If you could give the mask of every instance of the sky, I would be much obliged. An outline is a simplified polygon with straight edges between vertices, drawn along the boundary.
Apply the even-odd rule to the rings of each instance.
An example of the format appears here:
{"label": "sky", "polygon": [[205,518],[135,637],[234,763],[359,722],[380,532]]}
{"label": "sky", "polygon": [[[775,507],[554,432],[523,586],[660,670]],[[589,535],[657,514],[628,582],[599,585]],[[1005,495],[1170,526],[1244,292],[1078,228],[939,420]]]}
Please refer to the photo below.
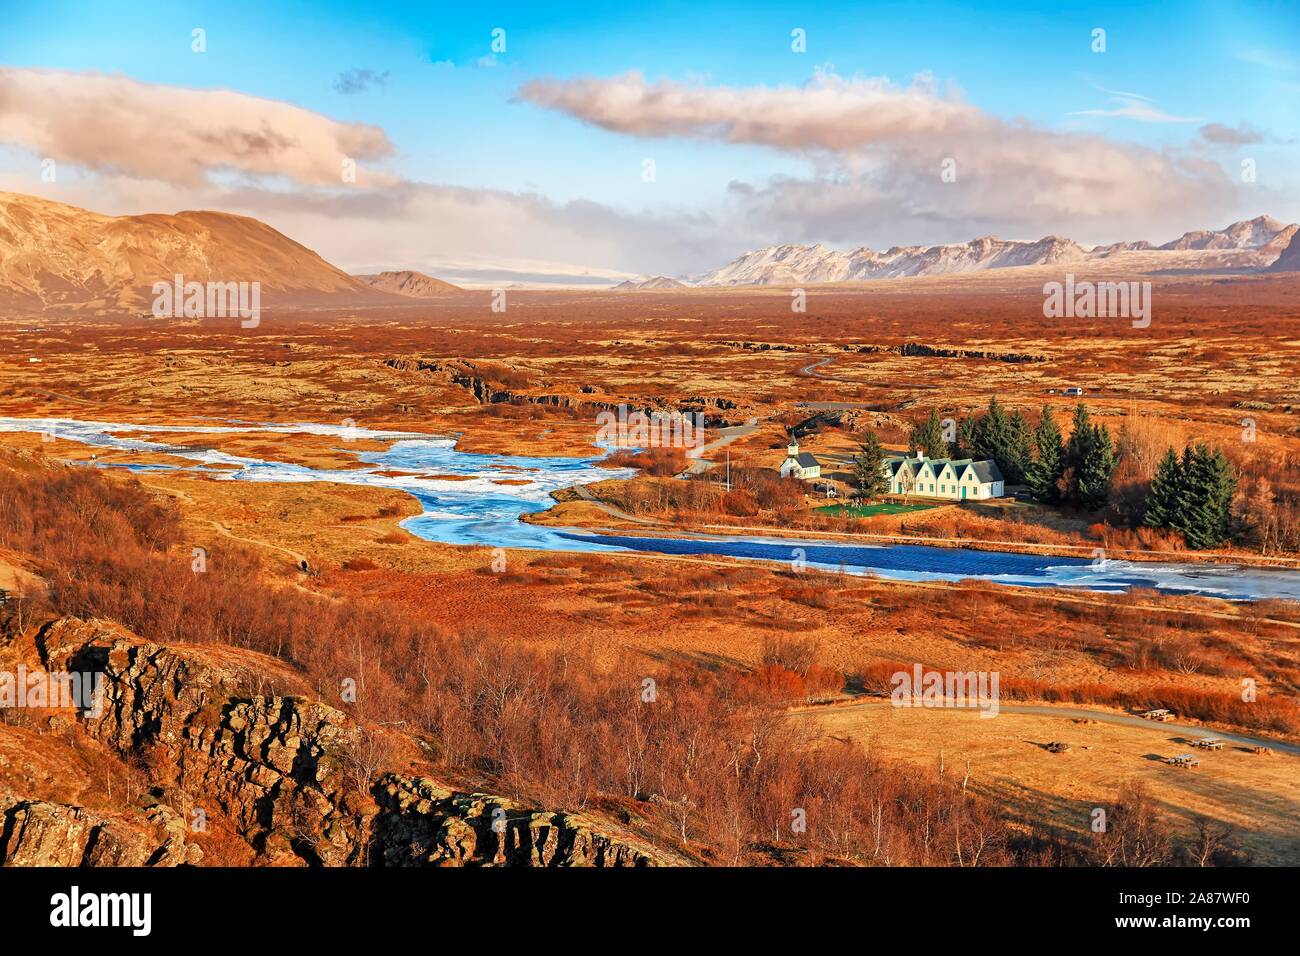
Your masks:
{"label": "sky", "polygon": [[257,216],[351,272],[408,267],[473,285],[545,281],[600,284],[630,275],[699,273],[768,243],[822,243],[841,249],[1066,235],[1086,245],[1139,238],[1156,241],[1262,214],[1300,221],[1300,2],[1092,3],[765,3],[534,4],[154,2],[0,2],[0,189],[34,194],[115,215],[206,208]]}

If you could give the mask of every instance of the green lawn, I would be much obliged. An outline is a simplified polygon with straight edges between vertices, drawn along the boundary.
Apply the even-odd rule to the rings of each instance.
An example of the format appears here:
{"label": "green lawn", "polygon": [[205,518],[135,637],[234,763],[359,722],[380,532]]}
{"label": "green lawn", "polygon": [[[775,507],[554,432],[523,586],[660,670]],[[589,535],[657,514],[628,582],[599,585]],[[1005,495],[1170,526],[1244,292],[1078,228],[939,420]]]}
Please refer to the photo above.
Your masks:
{"label": "green lawn", "polygon": [[882,514],[886,515],[901,514],[927,510],[937,506],[930,504],[902,504],[890,502],[878,502],[866,505],[849,505],[839,504],[821,507],[814,510],[837,516],[847,513],[857,517],[867,517]]}

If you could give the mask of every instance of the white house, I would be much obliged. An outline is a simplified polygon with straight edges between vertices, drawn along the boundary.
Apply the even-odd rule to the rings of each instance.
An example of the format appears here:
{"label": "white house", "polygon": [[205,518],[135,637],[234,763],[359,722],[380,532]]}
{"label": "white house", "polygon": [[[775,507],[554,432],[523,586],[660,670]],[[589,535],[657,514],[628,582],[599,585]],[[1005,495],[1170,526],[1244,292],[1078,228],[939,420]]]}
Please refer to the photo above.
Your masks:
{"label": "white house", "polygon": [[821,466],[818,460],[810,453],[800,452],[797,441],[791,441],[787,449],[787,456],[779,468],[779,474],[783,477],[791,476],[804,480],[812,480],[821,476]]}
{"label": "white house", "polygon": [[993,460],[974,461],[969,460],[930,459],[919,453],[916,457],[892,456],[885,460],[883,467],[889,478],[889,494],[956,500],[981,500],[1004,496],[1004,478]]}

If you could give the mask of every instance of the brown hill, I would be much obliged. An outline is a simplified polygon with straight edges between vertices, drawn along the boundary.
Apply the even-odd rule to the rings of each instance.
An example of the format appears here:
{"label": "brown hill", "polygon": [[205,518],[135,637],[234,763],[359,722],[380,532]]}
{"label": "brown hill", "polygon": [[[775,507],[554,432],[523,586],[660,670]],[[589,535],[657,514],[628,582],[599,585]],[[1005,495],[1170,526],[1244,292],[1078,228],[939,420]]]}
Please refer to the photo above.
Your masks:
{"label": "brown hill", "polygon": [[420,298],[435,296],[451,292],[463,292],[462,288],[447,282],[413,270],[400,270],[368,275],[358,275],[353,277],[373,288],[385,292],[409,297]]}
{"label": "brown hill", "polygon": [[57,306],[106,311],[150,309],[155,281],[172,282],[178,273],[188,282],[260,282],[262,308],[341,302],[352,299],[382,303],[387,297],[325,261],[319,255],[256,219],[224,213],[204,211],[112,217],[31,196],[0,192],[0,308],[41,309]]}

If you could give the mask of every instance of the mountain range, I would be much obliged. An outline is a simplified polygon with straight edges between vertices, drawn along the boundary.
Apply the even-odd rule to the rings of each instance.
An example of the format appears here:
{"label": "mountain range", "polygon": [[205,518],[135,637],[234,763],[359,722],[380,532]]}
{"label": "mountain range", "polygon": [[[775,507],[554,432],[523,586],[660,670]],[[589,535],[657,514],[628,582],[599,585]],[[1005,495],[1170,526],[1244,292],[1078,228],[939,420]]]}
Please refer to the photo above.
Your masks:
{"label": "mountain range", "polygon": [[[352,276],[258,219],[208,210],[112,217],[35,197],[0,191],[0,307],[23,312],[57,308],[110,312],[146,310],[154,300],[153,285],[182,275],[186,282],[259,282],[267,308],[400,305],[461,290],[447,282],[410,270]],[[1030,242],[985,237],[962,244],[896,247],[879,252],[864,247],[841,252],[822,245],[779,244],[750,252],[719,268],[691,277],[648,276],[619,283],[614,289],[668,291],[698,286],[795,285],[916,276],[949,275],[1058,264],[1085,269],[1089,263],[1130,272],[1300,271],[1300,227],[1263,216],[1211,231],[1193,231],[1158,247],[1148,242],[1126,242],[1086,249],[1068,238],[1053,236]]]}
{"label": "mountain range", "polygon": [[740,285],[791,285],[965,273],[1004,268],[1085,262],[1132,252],[1204,252],[1206,256],[1169,257],[1169,265],[1184,269],[1265,268],[1293,247],[1299,227],[1262,216],[1215,230],[1192,231],[1159,247],[1145,241],[1118,243],[1086,249],[1067,237],[1048,236],[1036,241],[1001,240],[995,237],[978,238],[963,244],[923,246],[897,246],[882,252],[863,247],[841,252],[822,245],[781,244],[750,251],[718,269],[689,277],[689,284],[702,287]]}

